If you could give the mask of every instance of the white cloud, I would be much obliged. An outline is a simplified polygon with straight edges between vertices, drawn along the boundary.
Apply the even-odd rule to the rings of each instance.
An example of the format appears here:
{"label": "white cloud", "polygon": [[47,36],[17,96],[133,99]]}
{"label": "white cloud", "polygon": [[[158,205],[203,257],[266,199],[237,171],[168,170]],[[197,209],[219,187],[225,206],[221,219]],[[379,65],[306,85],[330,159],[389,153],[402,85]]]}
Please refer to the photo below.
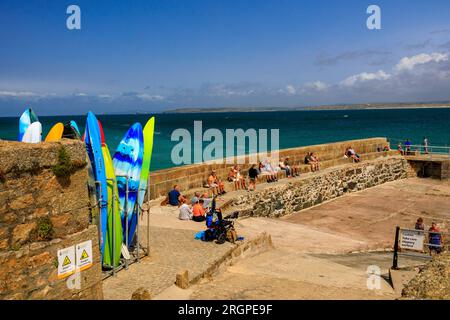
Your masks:
{"label": "white cloud", "polygon": [[306,89],[308,89],[321,92],[322,91],[324,91],[328,89],[328,85],[325,83],[321,81],[316,81],[308,83],[305,86]]}
{"label": "white cloud", "polygon": [[440,62],[447,61],[448,59],[449,54],[447,53],[433,53],[429,54],[424,53],[410,57],[403,57],[395,67],[395,70],[401,72],[399,71],[411,70],[415,68],[416,66],[426,64],[432,62]]}
{"label": "white cloud", "polygon": [[293,95],[296,94],[296,90],[294,86],[290,84],[288,85],[287,85],[285,89],[286,91],[289,95]]}
{"label": "white cloud", "polygon": [[375,73],[371,73],[365,72],[355,75],[349,77],[342,81],[341,84],[345,86],[350,87],[354,86],[359,83],[370,81],[378,80],[379,81],[388,80],[392,76],[382,70],[379,70],[379,71]]}
{"label": "white cloud", "polygon": [[100,94],[96,96],[99,98],[104,99],[112,98],[111,97],[109,94]]}
{"label": "white cloud", "polygon": [[19,98],[30,97],[34,97],[38,96],[37,94],[29,91],[0,91],[0,97]]}
{"label": "white cloud", "polygon": [[145,93],[141,94],[137,94],[136,97],[145,101],[159,101],[164,100],[164,97],[160,95],[152,95]]}

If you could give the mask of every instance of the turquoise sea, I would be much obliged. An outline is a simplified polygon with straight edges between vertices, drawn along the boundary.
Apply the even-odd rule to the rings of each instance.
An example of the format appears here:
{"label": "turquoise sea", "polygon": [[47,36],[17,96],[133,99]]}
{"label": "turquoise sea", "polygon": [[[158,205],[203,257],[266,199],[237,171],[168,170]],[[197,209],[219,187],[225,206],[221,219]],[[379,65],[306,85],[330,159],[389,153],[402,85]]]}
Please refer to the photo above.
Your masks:
{"label": "turquoise sea", "polygon": [[[155,170],[174,166],[171,160],[171,150],[179,141],[171,141],[171,133],[178,128],[184,128],[190,131],[193,137],[193,129],[194,121],[203,121],[203,131],[209,128],[218,128],[224,133],[226,129],[280,129],[279,138],[280,148],[286,148],[370,137],[385,137],[389,138],[393,147],[400,141],[409,138],[415,144],[420,144],[425,136],[429,138],[429,145],[450,146],[450,109],[391,109],[389,110],[361,110],[327,111],[257,112],[239,113],[200,113],[178,114],[155,114],[156,120],[154,150],[151,169]],[[150,115],[98,115],[104,127],[106,141],[112,153],[127,130],[134,122],[141,122],[144,126]],[[55,123],[74,120],[78,123],[80,130],[84,131],[85,116],[38,116],[43,126],[43,138]],[[9,140],[17,140],[19,115],[17,118],[0,118],[0,139]],[[203,147],[209,143],[205,142]]]}

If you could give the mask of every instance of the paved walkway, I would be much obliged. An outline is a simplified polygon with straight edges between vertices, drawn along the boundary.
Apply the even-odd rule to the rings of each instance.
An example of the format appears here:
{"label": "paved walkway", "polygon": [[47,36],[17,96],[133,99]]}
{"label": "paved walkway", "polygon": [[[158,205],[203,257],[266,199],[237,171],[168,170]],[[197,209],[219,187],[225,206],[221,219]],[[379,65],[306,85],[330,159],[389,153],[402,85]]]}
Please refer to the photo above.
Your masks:
{"label": "paved walkway", "polygon": [[[438,222],[444,230],[448,229],[450,216],[450,182],[428,179],[407,179],[389,183],[339,198],[281,219],[250,218],[239,221],[238,228],[249,233],[265,231],[272,235],[272,240],[275,248],[262,254],[239,261],[211,281],[206,281],[190,288],[184,297],[191,299],[394,299],[399,297],[399,292],[395,292],[386,280],[382,280],[378,290],[369,290],[367,286],[367,268],[372,265],[379,266],[384,279],[392,262],[392,253],[348,253],[355,251],[385,247],[392,247],[395,225],[408,226],[413,225],[418,216],[422,216],[428,226],[434,220]],[[402,257],[399,262],[403,266],[410,266],[423,262]]]}
{"label": "paved walkway", "polygon": [[195,231],[191,230],[175,229],[150,226],[150,249],[151,255],[141,260],[141,262],[130,265],[128,270],[123,270],[117,273],[116,277],[110,277],[103,282],[104,295],[105,299],[130,299],[133,292],[140,287],[148,288],[152,295],[157,295],[165,289],[174,284],[178,272],[185,269],[190,271],[189,278],[191,279],[206,270],[231,249],[233,245],[229,243],[218,245],[214,243],[207,243],[194,239]]}

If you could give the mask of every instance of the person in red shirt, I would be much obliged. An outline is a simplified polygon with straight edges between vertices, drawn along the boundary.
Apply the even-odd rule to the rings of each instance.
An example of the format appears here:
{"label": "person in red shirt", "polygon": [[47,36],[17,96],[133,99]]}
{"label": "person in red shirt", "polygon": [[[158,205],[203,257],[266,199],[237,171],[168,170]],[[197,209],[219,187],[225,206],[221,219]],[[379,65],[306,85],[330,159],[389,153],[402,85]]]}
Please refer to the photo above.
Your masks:
{"label": "person in red shirt", "polygon": [[192,220],[196,222],[201,222],[205,221],[205,210],[203,206],[205,200],[201,199],[193,206],[193,216]]}

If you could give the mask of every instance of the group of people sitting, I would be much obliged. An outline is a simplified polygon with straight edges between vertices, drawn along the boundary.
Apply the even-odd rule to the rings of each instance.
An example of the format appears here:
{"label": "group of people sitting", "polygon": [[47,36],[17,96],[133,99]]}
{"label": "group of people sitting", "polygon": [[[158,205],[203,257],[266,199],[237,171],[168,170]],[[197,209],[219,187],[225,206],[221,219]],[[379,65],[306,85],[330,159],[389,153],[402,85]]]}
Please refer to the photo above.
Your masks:
{"label": "group of people sitting", "polygon": [[344,154],[345,159],[346,158],[349,158],[353,160],[353,162],[360,162],[361,160],[361,159],[360,155],[356,153],[352,146],[348,146]]}
{"label": "group of people sitting", "polygon": [[191,200],[189,205],[188,202],[187,197],[181,194],[179,185],[175,185],[161,204],[162,205],[169,205],[179,207],[179,220],[192,220],[198,222],[205,221],[205,214],[206,210],[211,204],[212,198],[210,198],[207,192],[202,194],[199,192],[195,192],[195,193]]}

